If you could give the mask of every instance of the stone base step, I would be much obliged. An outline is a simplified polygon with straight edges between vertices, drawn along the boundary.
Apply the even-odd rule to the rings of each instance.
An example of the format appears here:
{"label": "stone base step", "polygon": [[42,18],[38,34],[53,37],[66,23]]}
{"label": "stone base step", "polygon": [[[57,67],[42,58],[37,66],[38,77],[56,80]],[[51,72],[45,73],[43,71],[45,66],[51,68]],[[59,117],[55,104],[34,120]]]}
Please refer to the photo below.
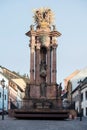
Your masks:
{"label": "stone base step", "polygon": [[60,119],[61,120],[62,119],[63,120],[68,118],[69,116],[69,111],[65,110],[57,110],[47,111],[35,110],[37,111],[32,110],[28,111],[30,110],[16,110],[18,109],[14,110],[13,114],[14,112],[14,116],[15,118],[26,119]]}

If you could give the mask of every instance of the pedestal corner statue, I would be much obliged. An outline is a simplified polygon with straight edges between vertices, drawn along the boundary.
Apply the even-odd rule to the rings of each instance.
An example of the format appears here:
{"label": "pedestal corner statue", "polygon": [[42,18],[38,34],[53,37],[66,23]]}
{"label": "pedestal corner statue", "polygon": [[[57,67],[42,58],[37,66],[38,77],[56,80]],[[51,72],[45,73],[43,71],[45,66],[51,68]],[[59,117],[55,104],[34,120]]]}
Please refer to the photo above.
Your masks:
{"label": "pedestal corner statue", "polygon": [[[56,51],[58,46],[57,41],[57,37],[58,37],[62,34],[56,30],[56,26],[54,25],[53,24],[54,19],[54,15],[51,9],[47,8],[42,8],[34,10],[34,17],[33,15],[35,25],[30,25],[30,29],[26,34],[30,39],[29,48],[30,46],[30,82],[27,86],[25,91],[25,95],[21,109],[15,110],[14,113],[18,112],[18,114],[13,114],[16,116],[14,117],[23,118],[29,118],[31,117],[36,118],[40,117],[41,118],[51,118],[49,117],[58,118],[63,118],[61,117],[67,118],[68,114],[67,115],[67,111],[62,110],[61,89],[60,91],[60,88],[62,88],[58,85],[56,80],[57,76],[57,67],[56,63],[57,59],[57,53]],[[60,114],[61,112],[62,114],[62,115]],[[64,115],[65,113],[65,117]]]}

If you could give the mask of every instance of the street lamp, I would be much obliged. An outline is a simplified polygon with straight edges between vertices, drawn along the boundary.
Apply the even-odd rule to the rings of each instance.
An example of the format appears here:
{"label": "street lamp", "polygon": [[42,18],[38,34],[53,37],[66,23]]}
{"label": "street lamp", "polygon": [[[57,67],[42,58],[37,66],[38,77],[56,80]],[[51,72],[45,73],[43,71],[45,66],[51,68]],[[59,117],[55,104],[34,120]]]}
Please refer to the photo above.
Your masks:
{"label": "street lamp", "polygon": [[80,121],[82,121],[82,116],[81,103],[81,93],[82,81],[81,80],[77,83],[79,83],[79,111],[80,117]]}
{"label": "street lamp", "polygon": [[4,93],[5,81],[4,79],[1,80],[2,90],[3,94],[2,95],[2,120],[4,120]]}

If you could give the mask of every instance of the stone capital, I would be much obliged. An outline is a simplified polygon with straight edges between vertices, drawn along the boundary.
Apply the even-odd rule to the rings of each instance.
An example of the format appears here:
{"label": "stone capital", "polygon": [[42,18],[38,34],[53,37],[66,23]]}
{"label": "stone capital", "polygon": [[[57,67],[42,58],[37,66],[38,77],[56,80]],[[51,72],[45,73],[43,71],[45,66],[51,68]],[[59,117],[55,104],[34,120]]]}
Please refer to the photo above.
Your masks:
{"label": "stone capital", "polygon": [[52,37],[52,44],[56,44],[57,42],[57,37]]}
{"label": "stone capital", "polygon": [[53,44],[52,48],[55,49],[56,49],[58,45],[57,44]]}
{"label": "stone capital", "polygon": [[33,44],[31,47],[31,52],[33,53],[35,50],[35,46]]}
{"label": "stone capital", "polygon": [[40,50],[40,44],[38,44],[37,43],[36,48]]}

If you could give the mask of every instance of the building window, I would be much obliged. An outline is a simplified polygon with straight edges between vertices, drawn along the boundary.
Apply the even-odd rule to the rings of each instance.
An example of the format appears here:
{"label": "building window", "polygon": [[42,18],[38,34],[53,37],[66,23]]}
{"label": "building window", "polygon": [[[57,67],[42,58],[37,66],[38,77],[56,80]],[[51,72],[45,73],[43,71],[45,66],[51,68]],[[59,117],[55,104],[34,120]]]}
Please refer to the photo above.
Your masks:
{"label": "building window", "polygon": [[5,101],[6,99],[6,94],[5,96]]}
{"label": "building window", "polygon": [[81,103],[83,100],[83,93],[81,93]]}
{"label": "building window", "polygon": [[1,97],[1,91],[0,93],[0,99]]}
{"label": "building window", "polygon": [[85,98],[87,101],[87,90],[85,93]]}
{"label": "building window", "polygon": [[86,117],[87,115],[87,106],[86,108]]}

